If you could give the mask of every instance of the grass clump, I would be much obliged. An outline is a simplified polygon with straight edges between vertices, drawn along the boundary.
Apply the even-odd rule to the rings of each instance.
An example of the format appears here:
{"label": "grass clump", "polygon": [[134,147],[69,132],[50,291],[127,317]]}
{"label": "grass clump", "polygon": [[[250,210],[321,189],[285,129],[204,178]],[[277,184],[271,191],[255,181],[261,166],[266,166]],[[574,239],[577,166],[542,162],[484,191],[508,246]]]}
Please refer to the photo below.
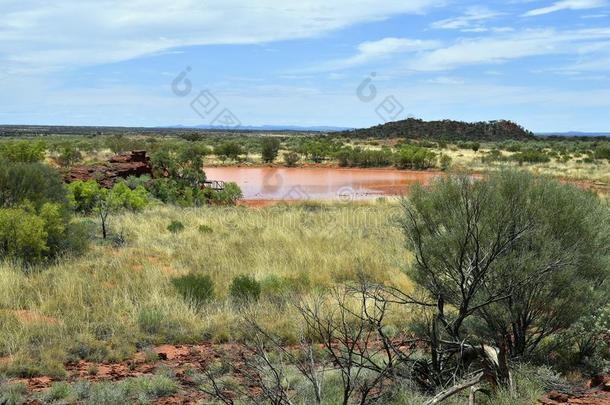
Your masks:
{"label": "grass clump", "polygon": [[167,230],[172,233],[175,234],[180,232],[184,230],[184,228],[185,228],[183,223],[177,220],[174,220],[168,225]]}
{"label": "grass clump", "polygon": [[198,231],[202,234],[208,234],[213,233],[213,229],[210,226],[203,224],[198,227]]}
{"label": "grass clump", "polygon": [[188,302],[197,307],[198,307],[212,300],[214,296],[214,285],[210,275],[190,274],[184,276],[172,279],[172,283],[176,289]]}
{"label": "grass clump", "polygon": [[244,303],[258,301],[261,293],[261,285],[255,278],[245,275],[241,275],[234,278],[231,284],[230,289],[230,294],[234,301],[240,303]]}
{"label": "grass clump", "polygon": [[25,402],[24,400],[27,393],[27,388],[25,384],[19,383],[4,383],[0,381],[0,404],[7,405],[17,405],[21,404]]}

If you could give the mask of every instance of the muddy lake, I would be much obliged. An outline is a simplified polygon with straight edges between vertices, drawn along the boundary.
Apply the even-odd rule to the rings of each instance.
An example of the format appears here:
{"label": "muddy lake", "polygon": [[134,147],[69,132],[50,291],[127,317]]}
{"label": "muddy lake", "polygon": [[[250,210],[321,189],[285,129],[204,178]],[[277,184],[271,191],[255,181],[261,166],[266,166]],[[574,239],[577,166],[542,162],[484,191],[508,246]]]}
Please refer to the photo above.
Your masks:
{"label": "muddy lake", "polygon": [[214,180],[237,183],[242,190],[244,201],[314,200],[357,200],[372,199],[384,196],[397,196],[405,194],[409,186],[418,183],[426,184],[439,175],[439,172],[413,171],[390,169],[330,168],[302,168],[250,167],[208,167],[204,169],[209,180]]}

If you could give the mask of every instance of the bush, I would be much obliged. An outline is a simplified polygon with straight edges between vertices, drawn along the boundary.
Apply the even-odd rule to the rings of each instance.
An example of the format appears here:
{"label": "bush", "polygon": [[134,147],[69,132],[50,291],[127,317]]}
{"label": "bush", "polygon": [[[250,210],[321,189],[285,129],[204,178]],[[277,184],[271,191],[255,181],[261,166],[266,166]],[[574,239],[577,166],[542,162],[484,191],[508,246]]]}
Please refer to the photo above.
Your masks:
{"label": "bush", "polygon": [[262,156],[262,160],[267,163],[272,163],[276,158],[278,154],[280,146],[280,139],[267,137],[262,140],[262,147],[261,152]]}
{"label": "bush", "polygon": [[546,163],[550,162],[551,158],[544,151],[533,149],[529,149],[514,154],[511,158],[521,164],[525,162],[526,163],[534,163],[532,164],[541,163]]}
{"label": "bush", "polygon": [[300,159],[300,157],[298,153],[294,152],[288,152],[283,154],[283,158],[286,166],[291,167],[297,166],[296,165]]}
{"label": "bush", "polygon": [[433,167],[436,159],[436,154],[424,148],[411,145],[405,145],[396,153],[395,160],[395,165],[401,169],[407,169],[424,170]]}
{"label": "bush", "polygon": [[46,202],[54,202],[64,205],[66,202],[66,194],[61,177],[57,171],[46,165],[39,163],[9,163],[0,161],[0,206],[8,207],[18,205],[25,201],[33,205],[37,209]]}
{"label": "bush", "polygon": [[31,163],[43,161],[47,147],[45,143],[41,141],[29,141],[17,141],[0,143],[0,160],[5,160],[11,163]]}
{"label": "bush", "polygon": [[442,171],[446,171],[450,169],[452,162],[452,158],[449,156],[445,154],[442,154],[439,160],[440,164],[440,167]]}
{"label": "bush", "polygon": [[210,227],[206,225],[203,224],[199,226],[198,229],[199,232],[205,234],[213,233],[213,229]]}
{"label": "bush", "polygon": [[180,232],[184,230],[184,226],[183,223],[177,220],[174,220],[169,224],[167,228],[170,232],[175,234]]}
{"label": "bush", "polygon": [[210,204],[223,205],[235,205],[236,203],[243,195],[241,190],[237,184],[233,182],[227,182],[223,190],[218,191],[207,188],[203,191],[208,203]]}
{"label": "bush", "polygon": [[214,149],[214,153],[224,162],[225,160],[230,159],[234,161],[238,160],[240,155],[244,154],[244,150],[238,143],[231,141],[223,143]]}
{"label": "bush", "polygon": [[9,405],[17,405],[25,403],[24,398],[27,394],[27,385],[20,383],[6,383],[0,382],[0,404]]}
{"label": "bush", "polygon": [[609,144],[608,142],[603,144],[596,147],[594,153],[595,159],[605,159],[610,160],[610,142]]}
{"label": "bush", "polygon": [[230,286],[230,295],[235,301],[239,303],[243,303],[253,301],[257,301],[261,293],[261,286],[259,282],[252,277],[245,275],[241,275],[234,278]]}
{"label": "bush", "polygon": [[172,279],[172,283],[177,290],[184,298],[197,307],[212,300],[214,296],[214,287],[212,279],[208,275],[191,274]]}
{"label": "bush", "polygon": [[85,227],[72,221],[66,193],[58,173],[49,167],[39,163],[14,163],[0,166],[0,255],[20,261],[27,265],[41,262],[67,252],[80,253],[85,250],[88,239]]}

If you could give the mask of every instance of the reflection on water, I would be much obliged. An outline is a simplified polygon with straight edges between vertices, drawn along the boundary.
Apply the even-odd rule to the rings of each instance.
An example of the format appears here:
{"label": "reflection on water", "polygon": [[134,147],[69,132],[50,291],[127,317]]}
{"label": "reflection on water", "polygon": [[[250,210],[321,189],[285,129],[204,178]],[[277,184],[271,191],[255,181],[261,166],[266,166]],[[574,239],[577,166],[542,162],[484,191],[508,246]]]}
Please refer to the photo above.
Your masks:
{"label": "reflection on water", "polygon": [[341,200],[364,199],[388,195],[401,195],[405,193],[409,186],[417,182],[425,184],[440,174],[431,172],[404,171],[392,169],[324,168],[277,168],[265,167],[259,168],[245,167],[219,167],[204,169],[209,180],[219,180],[238,183],[243,192],[245,200],[301,200],[306,199],[329,200],[334,199]]}

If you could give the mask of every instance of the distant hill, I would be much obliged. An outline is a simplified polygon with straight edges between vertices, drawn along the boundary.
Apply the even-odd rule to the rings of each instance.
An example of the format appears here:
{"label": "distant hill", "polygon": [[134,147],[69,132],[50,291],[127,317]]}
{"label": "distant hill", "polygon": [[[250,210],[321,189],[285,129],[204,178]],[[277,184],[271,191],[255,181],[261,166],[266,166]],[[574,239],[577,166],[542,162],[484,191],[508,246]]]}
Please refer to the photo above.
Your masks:
{"label": "distant hill", "polygon": [[554,132],[536,133],[536,136],[547,137],[566,137],[587,138],[610,137],[610,132],[588,132],[572,131],[567,132]]}
{"label": "distant hill", "polygon": [[522,140],[528,140],[535,139],[534,134],[515,123],[505,120],[470,123],[450,120],[434,121],[425,121],[418,119],[410,118],[405,120],[391,122],[365,129],[359,129],[340,132],[342,136],[361,138],[392,138],[425,139],[456,141],[464,140],[479,141]]}

